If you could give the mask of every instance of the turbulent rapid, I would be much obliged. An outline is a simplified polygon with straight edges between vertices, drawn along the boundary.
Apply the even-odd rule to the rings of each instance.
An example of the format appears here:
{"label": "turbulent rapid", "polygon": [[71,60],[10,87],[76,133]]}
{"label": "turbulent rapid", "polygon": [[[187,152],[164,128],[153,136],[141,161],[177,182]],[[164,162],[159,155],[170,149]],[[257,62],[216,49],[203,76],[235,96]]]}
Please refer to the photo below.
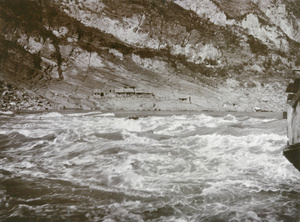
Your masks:
{"label": "turbulent rapid", "polygon": [[179,221],[300,221],[300,173],[281,154],[287,142],[286,131],[286,120],[275,115],[259,116],[244,114],[235,115],[226,113],[218,115],[212,113],[153,115],[145,115],[138,118],[127,118],[126,114],[119,115],[111,113],[92,112],[86,113],[48,112],[50,113],[28,113],[11,116],[0,116],[0,221],[7,221]]}

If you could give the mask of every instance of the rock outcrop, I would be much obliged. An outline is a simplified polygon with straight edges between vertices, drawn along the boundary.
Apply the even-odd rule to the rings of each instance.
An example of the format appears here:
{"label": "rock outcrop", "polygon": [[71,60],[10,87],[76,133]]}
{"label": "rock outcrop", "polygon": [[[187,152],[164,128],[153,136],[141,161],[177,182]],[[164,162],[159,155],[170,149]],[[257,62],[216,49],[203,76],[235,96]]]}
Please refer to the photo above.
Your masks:
{"label": "rock outcrop", "polygon": [[18,88],[11,84],[1,81],[0,82],[0,99],[1,103],[0,106],[0,110],[12,110],[16,111],[21,110],[33,111],[50,110],[54,110],[61,109],[55,103],[51,102],[48,100],[25,89]]}
{"label": "rock outcrop", "polygon": [[[59,107],[87,109],[98,109],[113,108],[113,96],[103,100],[93,96],[94,89],[105,93],[112,92],[117,88],[133,87],[154,93],[157,101],[169,101],[176,105],[179,97],[193,95],[193,109],[207,109],[251,111],[258,107],[263,110],[280,111],[285,109],[285,89],[290,79],[296,75],[290,70],[300,65],[300,5],[298,1],[284,0],[269,1],[259,0],[244,1],[204,0],[134,0],[47,0],[43,1],[33,0],[0,1],[0,76],[2,80],[33,92]],[[122,108],[128,109],[128,104]],[[119,102],[117,108],[121,109]]]}

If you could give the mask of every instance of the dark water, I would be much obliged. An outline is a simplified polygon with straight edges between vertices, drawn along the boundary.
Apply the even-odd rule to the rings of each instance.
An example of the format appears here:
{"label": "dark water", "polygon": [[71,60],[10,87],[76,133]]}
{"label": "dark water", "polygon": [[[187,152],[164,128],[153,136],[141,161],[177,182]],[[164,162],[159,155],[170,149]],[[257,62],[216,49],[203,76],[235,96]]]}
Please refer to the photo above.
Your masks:
{"label": "dark water", "polygon": [[127,113],[119,114],[116,118],[113,114],[89,113],[53,113],[23,114],[12,117],[0,115],[0,221],[174,221],[178,222],[189,221],[300,221],[300,173],[282,156],[282,151],[287,141],[285,127],[286,121],[275,115],[262,117],[246,114],[241,114],[234,116],[229,114],[213,115],[202,114],[151,116],[140,118],[136,120],[126,118]]}

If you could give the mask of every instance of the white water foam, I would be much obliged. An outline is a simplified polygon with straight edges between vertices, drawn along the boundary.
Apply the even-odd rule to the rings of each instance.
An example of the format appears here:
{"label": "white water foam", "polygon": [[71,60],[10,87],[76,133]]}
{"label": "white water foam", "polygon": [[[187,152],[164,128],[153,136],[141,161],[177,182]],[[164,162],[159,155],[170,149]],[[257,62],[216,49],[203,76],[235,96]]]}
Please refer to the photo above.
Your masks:
{"label": "white water foam", "polygon": [[[92,210],[81,205],[81,197],[66,193],[67,198],[74,199],[79,202],[66,210],[75,213],[84,207],[87,217],[91,220],[98,218],[92,212],[105,212],[99,220],[106,221],[121,220],[146,221],[207,221],[222,220],[279,221],[285,217],[297,219],[299,202],[299,174],[282,155],[282,150],[287,141],[284,123],[282,120],[231,116],[213,117],[204,115],[159,117],[151,116],[135,120],[110,116],[106,118],[95,112],[87,114],[79,115],[54,113],[20,116],[13,118],[2,127],[3,143],[7,148],[1,151],[2,156],[0,169],[19,178],[35,180],[40,179],[54,181],[64,181],[65,185],[52,185],[56,192],[63,190],[88,188],[94,196],[98,192],[105,192],[108,199],[95,198],[87,193],[92,205],[101,206],[101,208]],[[3,174],[1,178],[11,178]]]}

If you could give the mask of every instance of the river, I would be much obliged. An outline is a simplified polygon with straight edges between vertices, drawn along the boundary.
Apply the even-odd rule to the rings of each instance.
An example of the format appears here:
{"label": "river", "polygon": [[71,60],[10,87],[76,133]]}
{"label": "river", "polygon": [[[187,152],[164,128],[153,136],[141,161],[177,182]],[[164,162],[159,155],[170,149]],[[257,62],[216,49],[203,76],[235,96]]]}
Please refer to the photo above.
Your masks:
{"label": "river", "polygon": [[[285,158],[282,154],[283,149],[287,142],[286,131],[286,120],[276,114],[226,113],[162,113],[134,113],[120,112],[112,113],[90,112],[48,112],[44,113],[23,113],[12,116],[0,115],[0,221],[103,221],[107,222],[118,221],[174,221],[178,222],[193,221],[300,221],[300,173]],[[135,114],[140,118],[127,118]]]}

